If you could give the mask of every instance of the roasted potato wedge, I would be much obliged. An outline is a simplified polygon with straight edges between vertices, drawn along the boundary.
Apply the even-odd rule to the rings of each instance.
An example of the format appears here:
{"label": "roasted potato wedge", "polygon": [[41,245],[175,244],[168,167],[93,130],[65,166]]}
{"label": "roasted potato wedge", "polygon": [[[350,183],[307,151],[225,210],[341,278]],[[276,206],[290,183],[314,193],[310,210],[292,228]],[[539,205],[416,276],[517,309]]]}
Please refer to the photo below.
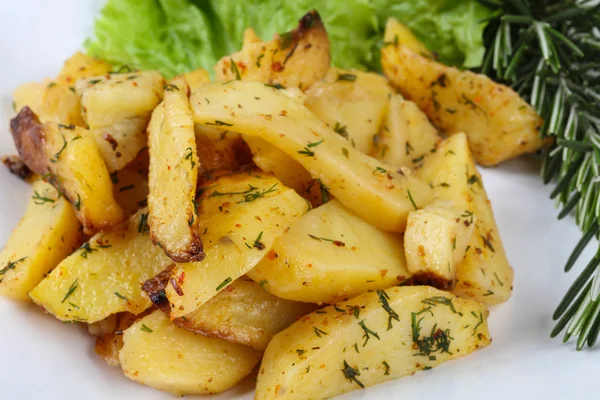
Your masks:
{"label": "roasted potato wedge", "polygon": [[260,285],[242,276],[202,306],[193,312],[173,321],[177,325],[192,331],[206,336],[224,339],[230,342],[246,345],[259,350],[264,350],[274,335],[286,328],[300,317],[305,315],[314,310],[315,306],[311,304],[286,300],[272,295],[265,291]]}
{"label": "roasted potato wedge", "polygon": [[211,125],[225,126],[229,129],[248,135],[261,137],[299,162],[316,178],[320,180],[342,204],[373,225],[385,231],[404,232],[408,212],[428,203],[431,196],[431,189],[413,176],[407,175],[402,171],[398,172],[374,159],[357,151],[343,138],[329,128],[296,100],[288,97],[277,89],[253,82],[234,81],[226,85],[218,84],[206,84],[201,93],[193,94],[191,100],[196,122]]}
{"label": "roasted potato wedge", "polygon": [[108,320],[111,325],[109,330],[96,335],[96,339],[94,347],[94,351],[109,365],[114,366],[120,365],[119,353],[123,347],[123,332],[136,322],[136,320],[144,317],[149,311],[138,315],[127,312],[112,315],[105,320],[99,321],[98,324]]}
{"label": "roasted potato wedge", "polygon": [[195,202],[196,188],[200,166],[197,154],[193,119],[188,97],[189,88],[185,78],[175,78],[165,86],[164,101],[154,110],[148,130],[148,143],[150,159],[149,172],[149,191],[148,200],[150,233],[154,243],[158,243],[168,256],[177,262],[201,261],[204,257],[203,246],[198,230],[197,207]]}
{"label": "roasted potato wedge", "polygon": [[0,294],[20,300],[29,300],[27,294],[55,267],[78,247],[81,239],[80,226],[72,207],[50,184],[38,179],[33,185],[33,195],[29,201],[25,213],[0,253]]}
{"label": "roasted potato wedge", "polygon": [[435,150],[437,143],[441,140],[436,129],[429,121],[427,117],[418,107],[415,103],[404,99],[401,95],[397,94],[389,98],[389,107],[383,124],[378,134],[374,139],[373,156],[385,163],[397,167],[406,167],[417,168],[421,165],[426,155]]}
{"label": "roasted potato wedge", "polygon": [[319,14],[315,11],[311,11],[301,18],[297,29],[276,36],[273,40],[266,42],[245,42],[243,49],[239,52],[222,58],[215,67],[217,82],[227,82],[233,80],[247,80],[271,85],[287,87],[296,87],[305,90],[324,76],[329,68],[330,62],[330,46],[328,37]]}
{"label": "roasted potato wedge", "polygon": [[407,266],[410,273],[414,274],[414,280],[421,283],[426,282],[440,289],[448,289],[454,284],[456,270],[464,258],[466,249],[471,239],[476,220],[475,216],[455,207],[452,202],[440,202],[429,205],[422,209],[410,213],[408,218],[407,229],[404,236],[404,243]]}
{"label": "roasted potato wedge", "polygon": [[201,262],[178,264],[171,273],[170,283],[166,290],[166,295],[171,304],[171,318],[184,316],[192,312],[215,296],[232,282],[254,267],[270,249],[274,241],[297,219],[307,211],[308,207],[307,203],[291,189],[285,187],[276,178],[260,172],[250,170],[242,173],[221,177],[203,184],[199,191],[200,195],[196,201],[199,206],[199,228],[205,248],[206,258]]}
{"label": "roasted potato wedge", "polygon": [[56,184],[74,206],[86,234],[91,234],[118,224],[124,220],[125,214],[116,201],[113,194],[113,188],[110,176],[90,132],[86,129],[62,124],[47,123],[43,125],[44,145],[43,150],[48,161],[47,166],[54,184]]}
{"label": "roasted potato wedge", "polygon": [[123,169],[111,173],[110,177],[113,184],[113,192],[115,199],[128,217],[138,211],[138,210],[147,206],[148,188],[148,174],[146,170],[133,165],[129,165]]}
{"label": "roasted potato wedge", "polygon": [[26,182],[31,183],[38,177],[25,163],[20,156],[16,155],[8,155],[0,157],[0,160],[9,171],[12,174],[18,177]]}
{"label": "roasted potato wedge", "polygon": [[239,133],[213,127],[195,124],[195,136],[197,151],[202,173],[200,178],[202,181],[211,180],[214,173],[218,174],[222,171],[235,171],[245,166],[249,166],[252,162],[250,150]]}
{"label": "roasted potato wedge", "polygon": [[286,299],[323,304],[332,304],[371,290],[386,288],[400,284],[412,275],[407,270],[402,238],[399,234],[384,232],[370,225],[342,206],[336,199],[322,206],[311,210],[292,225],[286,233],[276,240],[272,248],[257,266],[248,272],[248,276],[275,295]]}
{"label": "roasted potato wedge", "polygon": [[79,98],[69,85],[52,82],[47,85],[40,106],[40,119],[44,122],[53,122],[68,125],[73,125],[83,127],[85,126],[82,116],[81,109],[81,104]]}
{"label": "roasted potato wedge", "polygon": [[374,73],[352,70],[344,70],[336,68],[331,68],[323,79],[312,85],[308,91],[305,103],[306,107],[338,134],[344,137],[358,150],[366,154],[372,151],[374,137],[379,131],[388,107],[388,99],[394,93],[385,77]]}
{"label": "roasted potato wedge", "polygon": [[160,248],[152,244],[147,223],[149,211],[141,210],[129,219],[127,223],[108,232],[96,234],[77,251],[61,262],[30,294],[33,301],[62,321],[72,321],[92,323],[99,321],[115,313],[127,311],[137,315],[151,306],[151,302],[141,288],[142,283],[174,263]]}
{"label": "roasted potato wedge", "polygon": [[298,162],[279,149],[260,137],[247,135],[243,135],[243,139],[248,145],[252,153],[254,162],[263,172],[271,173],[280,180],[284,185],[293,189],[300,193],[304,193],[314,180],[307,170]]}
{"label": "roasted potato wedge", "polygon": [[84,119],[89,129],[93,132],[94,138],[110,172],[121,169],[134,159],[146,145],[147,141],[146,128],[152,112],[162,99],[163,95],[164,79],[158,72],[152,71],[123,74],[115,74],[79,80],[76,84],[76,89],[81,101]]}
{"label": "roasted potato wedge", "polygon": [[395,32],[388,30],[383,40],[388,44],[381,49],[383,71],[390,81],[406,98],[415,102],[427,115],[436,127],[450,135],[465,131],[474,156],[478,163],[487,166],[492,166],[522,154],[534,152],[542,147],[543,141],[540,137],[539,130],[542,125],[542,120],[531,106],[509,87],[495,82],[483,75],[443,65],[414,51],[400,42],[394,43]]}
{"label": "roasted potato wedge", "polygon": [[434,188],[434,199],[444,201],[452,201],[455,207],[464,210],[463,217],[475,226],[463,260],[458,266],[456,272],[456,283],[453,293],[465,297],[469,297],[488,304],[497,304],[508,300],[512,292],[513,271],[507,259],[489,200],[485,191],[482,181],[470,152],[465,134],[457,134],[447,139],[440,145],[435,153],[428,156],[422,168],[417,171],[418,176]]}
{"label": "roasted potato wedge", "polygon": [[51,81],[48,79],[42,82],[31,82],[20,85],[13,91],[13,111],[17,113],[26,106],[34,113],[39,116],[44,95],[44,94],[48,85]]}
{"label": "roasted potato wedge", "polygon": [[33,172],[40,175],[48,174],[48,160],[45,154],[44,147],[44,128],[38,117],[28,106],[24,106],[14,118],[10,122],[10,129],[15,146],[21,159],[28,168]]}
{"label": "roasted potato wedge", "polygon": [[74,88],[75,83],[80,79],[104,75],[110,73],[112,69],[112,65],[92,57],[81,52],[76,52],[75,54],[65,61],[61,70],[57,77],[57,83],[70,86]]}
{"label": "roasted potato wedge", "polygon": [[189,394],[212,394],[222,392],[232,387],[251,372],[260,359],[262,353],[246,346],[196,334],[176,326],[159,310],[139,320],[124,332],[123,339],[124,345],[118,356],[124,373],[130,379],[158,389],[180,395]]}
{"label": "roasted potato wedge", "polygon": [[51,183],[61,191],[76,209],[78,218],[82,223],[86,234],[91,234],[119,223],[124,219],[124,213],[115,201],[110,177],[94,141],[87,130],[76,126],[51,123],[41,124],[37,117],[29,108],[25,106],[11,122],[11,130],[16,147],[25,164],[35,173],[47,176]]}
{"label": "roasted potato wedge", "polygon": [[416,287],[394,287],[384,291],[371,292],[307,315],[274,337],[267,348],[258,375],[255,399],[317,400],[330,398],[343,393],[413,374],[418,371],[434,367],[441,363],[469,354],[478,348],[487,346],[491,341],[487,325],[487,309],[475,301],[457,298],[445,292],[428,287]]}
{"label": "roasted potato wedge", "polygon": [[207,70],[201,68],[188,72],[183,75],[189,87],[190,91],[196,90],[204,84],[210,82],[210,76]]}
{"label": "roasted potato wedge", "polygon": [[402,45],[407,47],[414,52],[428,58],[434,58],[433,54],[426,47],[413,33],[409,28],[394,18],[388,18],[385,29],[385,37],[384,46],[395,45],[395,46]]}

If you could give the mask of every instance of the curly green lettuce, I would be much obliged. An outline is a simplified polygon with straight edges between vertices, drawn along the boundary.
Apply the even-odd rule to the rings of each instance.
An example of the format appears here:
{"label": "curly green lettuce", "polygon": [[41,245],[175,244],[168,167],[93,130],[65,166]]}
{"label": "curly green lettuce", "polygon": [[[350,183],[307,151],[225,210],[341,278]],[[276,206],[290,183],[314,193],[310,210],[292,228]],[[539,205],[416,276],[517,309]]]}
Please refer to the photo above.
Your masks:
{"label": "curly green lettuce", "polygon": [[287,31],[295,27],[299,18],[311,9],[317,9],[323,19],[331,40],[332,64],[341,67],[375,70],[379,70],[379,51],[383,28],[388,17],[395,17],[409,26],[428,48],[438,54],[442,62],[468,68],[480,65],[484,51],[482,40],[484,25],[481,21],[490,15],[490,11],[475,0],[407,0],[400,2],[389,0],[330,0],[326,1],[308,0],[283,1],[267,0],[223,1],[215,0],[108,0],[95,23],[93,36],[83,44],[89,54],[117,65],[126,65],[137,68],[159,70],[168,77],[201,67],[211,70],[214,64],[222,57],[241,48],[243,30],[252,26],[260,37],[267,39],[277,33]]}

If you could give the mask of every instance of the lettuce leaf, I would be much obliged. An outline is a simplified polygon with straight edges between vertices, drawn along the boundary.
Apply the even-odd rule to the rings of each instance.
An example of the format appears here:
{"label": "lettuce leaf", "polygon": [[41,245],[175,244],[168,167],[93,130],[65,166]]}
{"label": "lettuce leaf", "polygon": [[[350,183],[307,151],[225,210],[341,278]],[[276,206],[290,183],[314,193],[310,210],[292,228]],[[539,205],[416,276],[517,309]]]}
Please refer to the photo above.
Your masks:
{"label": "lettuce leaf", "polygon": [[295,27],[299,18],[306,12],[316,8],[323,19],[331,39],[333,64],[340,67],[378,70],[382,32],[388,17],[392,16],[407,24],[443,62],[464,67],[475,67],[481,64],[483,53],[482,35],[484,24],[478,22],[490,15],[490,11],[473,0],[406,0],[402,2],[391,0],[298,0],[292,1],[264,0],[225,1],[219,0],[108,0],[94,24],[94,36],[83,44],[89,54],[115,64],[145,69],[157,69],[168,77],[200,67],[212,70],[213,65],[222,57],[241,48],[243,30],[250,26],[265,40],[277,33],[287,31]]}

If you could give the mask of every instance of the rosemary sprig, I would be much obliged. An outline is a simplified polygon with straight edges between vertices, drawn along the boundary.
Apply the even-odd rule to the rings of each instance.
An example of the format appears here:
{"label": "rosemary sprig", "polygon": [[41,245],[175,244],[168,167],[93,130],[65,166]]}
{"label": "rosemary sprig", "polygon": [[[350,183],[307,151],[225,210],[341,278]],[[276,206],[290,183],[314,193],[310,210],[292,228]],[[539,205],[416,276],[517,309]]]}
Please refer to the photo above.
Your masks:
{"label": "rosemary sprig", "polygon": [[[584,235],[568,260],[564,270],[569,271],[592,238],[598,239],[600,215],[600,33],[600,3],[595,0],[522,0],[479,0],[483,3],[498,10],[486,29],[484,39],[487,50],[481,71],[499,81],[508,84],[530,103],[544,119],[541,136],[554,138],[552,145],[545,151],[541,174],[545,183],[556,181],[556,186],[551,195],[561,208],[557,218],[561,219],[573,212]],[[555,337],[566,327],[565,341],[578,336],[577,349],[594,345],[600,332],[600,246],[595,256],[573,284],[556,310],[552,318],[559,321],[550,336]]]}

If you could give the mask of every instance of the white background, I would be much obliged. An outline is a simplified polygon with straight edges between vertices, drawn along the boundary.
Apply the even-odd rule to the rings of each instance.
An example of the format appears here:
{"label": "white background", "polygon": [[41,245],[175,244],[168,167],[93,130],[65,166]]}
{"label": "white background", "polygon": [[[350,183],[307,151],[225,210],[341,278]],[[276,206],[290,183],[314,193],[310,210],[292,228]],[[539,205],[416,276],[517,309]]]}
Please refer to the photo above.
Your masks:
{"label": "white background", "polygon": [[[549,338],[552,312],[583,263],[567,276],[561,270],[580,234],[572,218],[559,222],[555,219],[556,211],[549,197],[550,188],[543,186],[538,176],[539,162],[534,157],[510,162],[499,168],[483,170],[484,183],[490,196],[508,256],[515,270],[514,295],[508,303],[493,308],[490,320],[493,345],[473,355],[403,379],[346,395],[339,399],[408,399],[459,399],[479,397],[486,399],[533,399],[598,398],[597,381],[600,377],[600,348],[577,353],[572,342],[567,345]],[[19,304],[0,297],[0,399],[13,399],[166,399],[173,398],[125,379],[118,368],[106,366],[93,352],[93,341],[83,328],[60,323],[29,304]],[[90,34],[94,16],[101,5],[102,1],[66,0],[0,0],[0,155],[15,152],[7,126],[11,113],[11,92],[20,83],[55,76],[64,60],[80,47],[83,40]],[[0,167],[0,244],[4,243],[23,212],[30,193],[27,185]],[[243,395],[244,388],[224,394],[220,398],[231,398]],[[252,390],[252,377],[246,380],[245,391]],[[590,248],[581,258],[588,260],[592,253]]]}

